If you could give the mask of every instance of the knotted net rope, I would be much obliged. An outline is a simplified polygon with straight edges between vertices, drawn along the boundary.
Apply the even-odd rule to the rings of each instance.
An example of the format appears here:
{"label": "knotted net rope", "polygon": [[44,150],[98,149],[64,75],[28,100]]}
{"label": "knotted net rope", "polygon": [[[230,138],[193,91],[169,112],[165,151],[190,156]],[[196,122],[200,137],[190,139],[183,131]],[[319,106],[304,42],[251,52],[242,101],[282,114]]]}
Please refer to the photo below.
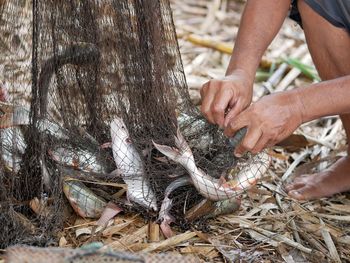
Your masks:
{"label": "knotted net rope", "polygon": [[[142,212],[145,218],[162,220],[171,206],[171,213],[184,228],[188,223],[184,218],[184,213],[206,197],[214,202],[231,200],[238,197],[264,173],[268,164],[268,157],[264,155],[252,156],[240,163],[233,158],[231,145],[216,126],[208,124],[190,100],[176,37],[169,1],[165,0],[107,0],[71,1],[6,0],[0,2],[0,32],[3,37],[0,41],[1,80],[0,125],[1,146],[0,187],[0,247],[21,243],[40,245],[55,244],[57,230],[62,228],[65,217],[63,212],[68,203],[66,198],[78,203],[74,209],[78,214],[88,217],[99,216],[108,201],[112,201],[126,210]],[[112,183],[127,186],[127,195],[115,198],[116,188],[96,182]],[[34,213],[31,204],[35,198],[49,210],[45,215]],[[177,159],[167,157],[155,145],[170,147],[176,153]],[[214,203],[219,207],[226,206],[221,203]]]}

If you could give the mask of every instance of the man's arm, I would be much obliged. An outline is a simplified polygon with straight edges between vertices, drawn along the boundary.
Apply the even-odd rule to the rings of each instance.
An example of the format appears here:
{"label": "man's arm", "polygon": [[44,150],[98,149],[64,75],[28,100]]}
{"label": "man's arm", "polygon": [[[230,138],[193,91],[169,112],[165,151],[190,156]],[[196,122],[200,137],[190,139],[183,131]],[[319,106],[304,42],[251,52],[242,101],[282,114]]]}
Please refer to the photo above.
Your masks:
{"label": "man's arm", "polygon": [[251,80],[254,80],[256,72],[263,54],[280,29],[282,24],[286,17],[290,6],[290,0],[248,0],[244,11],[242,15],[240,26],[235,44],[234,49],[226,74],[229,75],[237,69],[241,69],[248,75]]}
{"label": "man's arm", "polygon": [[[287,14],[291,0],[248,0],[241,19],[241,22],[234,49],[225,77],[221,79],[214,79],[204,84],[201,91],[202,101],[201,111],[210,122],[217,124],[222,127],[226,126],[234,117],[251,103],[252,95],[252,89],[257,68],[264,52],[279,30]],[[229,108],[230,110],[225,119],[225,113]]]}
{"label": "man's arm", "polygon": [[322,117],[339,114],[350,113],[350,75],[336,79],[322,82],[305,87],[283,92],[271,94],[260,99],[238,115],[234,122],[231,122],[229,126],[225,129],[225,134],[230,137],[241,128],[245,127],[249,128],[247,134],[240,145],[236,148],[235,153],[238,156],[247,151],[254,153],[260,152],[264,148],[274,145],[288,136],[298,127],[303,123]]}
{"label": "man's arm", "polygon": [[322,117],[326,116],[343,114],[350,113],[350,75],[332,80],[325,81],[315,84],[311,85],[308,87],[296,89],[295,91],[300,101],[301,107],[301,115],[303,123]]}

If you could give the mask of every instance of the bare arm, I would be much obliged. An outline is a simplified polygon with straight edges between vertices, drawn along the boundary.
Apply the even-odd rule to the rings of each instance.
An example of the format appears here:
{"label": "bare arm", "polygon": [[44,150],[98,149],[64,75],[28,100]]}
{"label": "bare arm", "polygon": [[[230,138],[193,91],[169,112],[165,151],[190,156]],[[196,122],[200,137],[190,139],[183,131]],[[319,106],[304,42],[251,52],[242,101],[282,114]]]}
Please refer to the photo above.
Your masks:
{"label": "bare arm", "polygon": [[300,102],[302,122],[306,122],[322,117],[326,116],[342,114],[346,113],[350,113],[350,75],[332,80],[326,81],[311,85],[308,87],[296,89],[294,92],[297,93]]}
{"label": "bare arm", "polygon": [[303,123],[322,117],[339,114],[350,113],[350,76],[347,76],[311,85],[310,86],[288,91],[276,93],[266,96],[254,103],[235,118],[225,130],[226,136],[231,136],[241,128],[246,127],[248,128],[247,134],[240,145],[236,149],[236,155],[240,155],[246,151],[250,151],[254,153],[260,152],[263,148],[274,145],[288,136],[298,127]]}
{"label": "bare arm", "polygon": [[[217,124],[222,127],[227,126],[228,122],[244,109],[250,105],[252,98],[252,89],[257,68],[264,52],[279,30],[287,14],[290,4],[290,0],[248,0],[241,19],[241,23],[234,49],[225,77],[221,79],[214,79],[204,84],[201,91],[202,101],[201,111],[209,122]],[[225,112],[230,109],[229,114],[225,117]]]}
{"label": "bare arm", "polygon": [[248,0],[241,19],[241,22],[233,52],[226,74],[229,75],[235,70],[240,69],[247,73],[252,82],[263,54],[280,29],[290,7],[290,0]]}

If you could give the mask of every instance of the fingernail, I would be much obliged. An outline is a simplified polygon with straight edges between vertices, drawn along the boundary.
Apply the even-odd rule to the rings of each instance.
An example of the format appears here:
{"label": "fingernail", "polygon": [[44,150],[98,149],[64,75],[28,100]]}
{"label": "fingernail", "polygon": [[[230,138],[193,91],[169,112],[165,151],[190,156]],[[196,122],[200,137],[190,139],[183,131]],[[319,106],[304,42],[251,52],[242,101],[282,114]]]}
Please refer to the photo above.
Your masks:
{"label": "fingernail", "polygon": [[235,152],[234,155],[238,158],[242,157],[242,154],[240,153]]}
{"label": "fingernail", "polygon": [[228,124],[226,120],[224,121],[224,125],[223,125],[225,129],[228,125]]}
{"label": "fingernail", "polygon": [[302,197],[300,192],[296,190],[291,190],[293,191],[289,191],[288,194],[288,195],[292,197],[292,198],[299,199]]}

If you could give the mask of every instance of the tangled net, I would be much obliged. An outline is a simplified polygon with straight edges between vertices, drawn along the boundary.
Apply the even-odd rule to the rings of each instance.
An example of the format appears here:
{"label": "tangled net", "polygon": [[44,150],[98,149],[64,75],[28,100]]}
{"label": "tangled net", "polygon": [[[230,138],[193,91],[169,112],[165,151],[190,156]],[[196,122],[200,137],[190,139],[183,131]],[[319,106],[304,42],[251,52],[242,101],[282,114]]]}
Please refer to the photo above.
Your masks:
{"label": "tangled net", "polygon": [[[236,198],[259,179],[267,169],[269,158],[265,153],[238,161],[234,159],[229,141],[218,128],[207,123],[190,101],[176,38],[169,1],[165,0],[144,1],[140,0],[38,1],[0,1],[0,30],[3,37],[0,44],[1,62],[0,131],[1,140],[0,197],[0,224],[3,230],[0,234],[0,247],[21,243],[40,245],[46,245],[56,242],[56,231],[62,227],[67,197],[77,214],[86,217],[99,217],[110,200],[127,211],[141,211],[145,217],[169,224],[176,218],[178,223],[185,225],[194,218],[190,214],[205,198],[216,209],[214,215],[229,211],[236,207]],[[127,188],[125,197],[119,189]],[[45,207],[45,211],[38,211],[37,207]],[[190,211],[189,215],[184,215],[184,211]]]}
{"label": "tangled net", "polygon": [[11,263],[20,263],[24,262],[31,263],[46,263],[49,258],[51,263],[64,263],[68,262],[91,263],[109,262],[122,263],[161,263],[168,262],[195,263],[199,261],[193,257],[187,256],[177,255],[169,253],[150,254],[142,253],[135,254],[118,251],[108,250],[104,250],[86,247],[82,249],[54,248],[40,248],[21,246],[13,246],[7,250],[6,257],[6,262]]}

